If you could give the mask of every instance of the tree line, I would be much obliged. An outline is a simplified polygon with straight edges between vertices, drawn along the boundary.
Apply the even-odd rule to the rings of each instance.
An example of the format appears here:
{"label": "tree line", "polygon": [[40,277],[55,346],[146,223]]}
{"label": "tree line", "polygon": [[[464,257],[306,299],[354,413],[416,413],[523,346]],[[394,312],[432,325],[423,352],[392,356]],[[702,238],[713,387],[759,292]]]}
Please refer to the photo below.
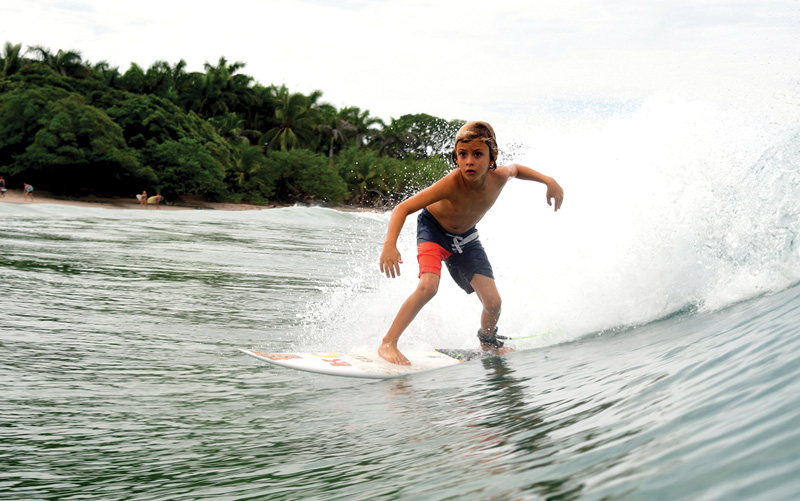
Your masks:
{"label": "tree line", "polygon": [[286,86],[263,85],[241,71],[246,64],[220,58],[216,64],[206,63],[203,72],[187,72],[185,60],[172,64],[159,60],[145,70],[133,62],[125,72],[103,61],[94,64],[83,60],[81,53],[32,46],[23,51],[22,44],[6,43],[0,58],[0,171],[10,185],[27,182],[57,194],[76,195],[132,196],[144,190],[161,193],[170,201],[185,195],[199,195],[207,200],[255,203],[313,201],[379,206],[390,205],[441,177],[453,167],[448,162],[452,139],[464,121],[444,119],[425,114],[407,114],[388,123],[357,107],[337,108],[322,101],[322,91],[306,94],[289,91]]}

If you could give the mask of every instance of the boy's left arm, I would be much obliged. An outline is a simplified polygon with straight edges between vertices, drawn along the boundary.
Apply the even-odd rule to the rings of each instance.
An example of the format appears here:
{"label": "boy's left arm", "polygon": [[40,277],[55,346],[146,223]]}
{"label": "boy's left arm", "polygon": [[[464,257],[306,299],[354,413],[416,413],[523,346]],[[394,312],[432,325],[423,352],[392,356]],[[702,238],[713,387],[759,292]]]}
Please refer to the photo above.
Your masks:
{"label": "boy's left arm", "polygon": [[548,205],[553,206],[553,199],[555,202],[554,210],[558,211],[563,203],[564,193],[562,188],[553,178],[540,173],[530,168],[517,164],[509,164],[509,176],[518,178],[524,180],[534,181],[545,184],[547,187],[546,198]]}

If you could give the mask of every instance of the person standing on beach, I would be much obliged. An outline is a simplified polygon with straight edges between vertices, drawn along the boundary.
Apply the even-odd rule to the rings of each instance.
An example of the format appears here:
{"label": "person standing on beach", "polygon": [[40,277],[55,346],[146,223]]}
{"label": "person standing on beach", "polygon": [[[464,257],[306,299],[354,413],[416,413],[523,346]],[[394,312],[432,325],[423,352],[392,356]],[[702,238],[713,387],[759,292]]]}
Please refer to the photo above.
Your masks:
{"label": "person standing on beach", "polygon": [[24,187],[23,189],[25,198],[26,201],[29,197],[32,202],[33,198],[33,193],[34,189],[33,186],[27,183],[23,183]]}
{"label": "person standing on beach", "polygon": [[5,197],[6,195],[7,189],[6,189],[4,177],[0,174],[0,197]]}
{"label": "person standing on beach", "polygon": [[147,193],[145,189],[142,193],[143,194],[137,195],[137,197],[140,202],[140,207],[145,208],[146,208],[147,200]]}
{"label": "person standing on beach", "polygon": [[510,348],[504,347],[496,327],[500,316],[501,300],[487,255],[478,239],[476,225],[496,201],[509,179],[514,178],[546,184],[546,202],[557,210],[562,206],[564,191],[553,178],[518,164],[500,166],[496,164],[498,152],[496,137],[492,127],[487,122],[468,122],[456,134],[452,158],[457,167],[434,184],[400,203],[392,212],[380,261],[380,269],[388,278],[399,276],[402,259],[397,248],[397,241],[404,222],[409,214],[422,210],[418,217],[417,242],[419,269],[419,282],[417,288],[402,305],[378,349],[379,356],[393,364],[410,365],[409,361],[399,350],[397,344],[400,337],[419,312],[437,294],[443,260],[457,284],[468,293],[476,292],[483,308],[478,333],[478,339],[482,349],[497,354],[505,353]]}

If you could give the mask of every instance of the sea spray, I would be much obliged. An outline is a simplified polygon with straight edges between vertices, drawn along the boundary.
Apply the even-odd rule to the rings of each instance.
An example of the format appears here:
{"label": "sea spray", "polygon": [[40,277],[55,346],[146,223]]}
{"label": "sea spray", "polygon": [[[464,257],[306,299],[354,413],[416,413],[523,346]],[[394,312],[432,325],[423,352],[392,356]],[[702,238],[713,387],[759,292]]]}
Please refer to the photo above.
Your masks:
{"label": "sea spray", "polygon": [[[750,111],[708,101],[658,97],[645,102],[635,110],[593,118],[594,127],[573,118],[546,121],[547,130],[539,130],[533,121],[529,135],[547,137],[520,162],[555,176],[566,190],[564,208],[556,215],[539,210],[540,199],[520,182],[513,186],[513,196],[505,196],[481,223],[488,247],[495,238],[500,242],[492,260],[520,263],[522,254],[532,265],[515,268],[509,286],[503,284],[506,300],[515,293],[526,297],[535,308],[521,324],[560,325],[573,336],[655,320],[687,308],[718,309],[766,291],[780,290],[800,279],[797,239],[800,230],[798,176],[798,140],[793,123],[778,125],[772,120],[756,121]],[[504,239],[511,231],[519,236],[513,243]]]}
{"label": "sea spray", "polygon": [[[534,337],[517,344],[530,348],[576,339],[587,334],[647,323],[684,310],[717,310],[753,296],[785,288],[800,280],[800,140],[795,123],[708,100],[660,96],[632,105],[601,109],[599,113],[554,115],[546,110],[496,127],[502,151],[506,140],[510,146],[502,160],[519,162],[556,178],[566,191],[563,209],[556,213],[546,203],[543,185],[513,180],[477,228],[489,255],[504,302],[500,328],[505,335],[528,336],[548,332],[552,335]],[[302,315],[307,334],[304,346],[343,349],[375,349],[403,302],[417,285],[414,215],[408,217],[397,245],[404,259],[401,278],[389,279],[379,273],[378,259],[390,213],[369,215],[353,214],[354,224],[368,217],[373,225],[353,243],[348,266],[353,267]],[[475,295],[466,296],[445,273],[437,296],[425,307],[400,340],[405,348],[462,347],[474,345],[481,307]]]}

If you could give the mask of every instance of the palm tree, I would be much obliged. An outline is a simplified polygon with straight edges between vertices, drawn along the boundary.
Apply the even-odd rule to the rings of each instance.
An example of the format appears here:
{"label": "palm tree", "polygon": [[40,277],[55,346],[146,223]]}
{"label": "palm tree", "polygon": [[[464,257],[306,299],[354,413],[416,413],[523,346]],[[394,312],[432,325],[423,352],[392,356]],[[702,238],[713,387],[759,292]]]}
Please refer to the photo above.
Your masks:
{"label": "palm tree", "polygon": [[156,95],[160,97],[168,97],[174,86],[172,67],[165,61],[155,61],[145,73],[144,86],[144,93]]}
{"label": "palm tree", "polygon": [[4,49],[3,56],[0,60],[0,69],[2,69],[2,75],[9,76],[17,72],[21,68],[22,64],[21,52],[22,46],[21,44],[12,45],[10,42],[6,42]]}
{"label": "palm tree", "polygon": [[167,92],[167,98],[177,105],[181,107],[186,111],[190,110],[191,97],[194,82],[199,79],[199,74],[185,72],[187,64],[185,60],[182,59],[173,65],[170,70],[170,78],[173,86]]}
{"label": "palm tree", "polygon": [[246,181],[256,175],[263,168],[264,156],[261,148],[242,142],[239,146],[239,157],[230,168],[228,174],[236,183],[240,188],[244,185]]}
{"label": "palm tree", "polygon": [[257,83],[250,88],[253,95],[254,104],[247,107],[244,111],[238,114],[245,119],[247,129],[263,131],[262,133],[271,129],[277,124],[275,113],[276,106],[274,88],[273,86],[265,87]]}
{"label": "palm tree", "polygon": [[339,112],[332,106],[327,104],[320,107],[323,122],[318,125],[318,130],[320,133],[321,146],[327,147],[329,160],[332,160],[336,145],[341,146],[346,143],[350,136],[354,135],[357,131],[356,127],[343,117],[343,112]]}
{"label": "palm tree", "polygon": [[392,118],[391,123],[383,129],[377,138],[379,141],[379,154],[386,156],[390,156],[396,158],[403,158],[413,154],[418,139],[415,133],[410,131],[406,123],[401,119],[400,120]]}
{"label": "palm tree", "polygon": [[39,45],[31,47],[28,49],[38,54],[42,62],[63,76],[69,76],[83,78],[89,75],[90,70],[82,61],[81,52],[72,50],[68,51],[59,50],[55,55],[47,48]]}
{"label": "palm tree", "polygon": [[314,91],[309,97],[299,93],[290,93],[284,84],[279,88],[272,88],[276,105],[275,115],[278,125],[265,133],[258,143],[266,146],[270,149],[277,150],[286,150],[311,146],[314,138],[316,116],[319,112],[317,101],[322,95],[321,91]]}
{"label": "palm tree", "polygon": [[219,135],[235,143],[244,142],[251,145],[250,139],[258,140],[262,134],[258,131],[245,129],[245,121],[235,113],[228,113],[213,117],[207,120],[213,126]]}
{"label": "palm tree", "polygon": [[348,174],[348,187],[350,192],[354,194],[354,201],[358,203],[363,203],[367,201],[367,194],[371,193],[380,200],[384,199],[387,191],[388,191],[384,177],[384,171],[375,162],[365,161],[353,166]]}
{"label": "palm tree", "polygon": [[145,73],[139,65],[133,62],[132,61],[130,68],[120,77],[119,82],[120,88],[129,92],[139,94],[143,93],[145,90]]}
{"label": "palm tree", "polygon": [[230,112],[244,111],[251,106],[258,104],[257,97],[250,87],[253,81],[252,77],[241,74],[237,75],[236,72],[245,67],[245,63],[239,62],[229,64],[224,57],[220,57],[218,64],[215,66],[206,62],[204,66],[206,72],[199,112],[203,116],[209,117]]}
{"label": "palm tree", "polygon": [[373,126],[380,125],[382,129],[385,125],[380,118],[369,116],[369,110],[362,111],[357,107],[346,107],[341,112],[341,116],[349,122],[355,129],[355,143],[357,148],[364,146],[365,142],[368,138],[374,137],[380,131]]}
{"label": "palm tree", "polygon": [[201,115],[200,109],[203,102],[204,90],[206,83],[206,78],[204,73],[196,72],[185,72],[185,61],[181,60],[173,69],[173,78],[176,84],[176,95],[179,105],[187,112],[192,111]]}
{"label": "palm tree", "polygon": [[107,86],[117,88],[118,78],[121,76],[118,67],[111,67],[107,61],[103,60],[91,66],[91,74],[94,78],[99,80]]}

